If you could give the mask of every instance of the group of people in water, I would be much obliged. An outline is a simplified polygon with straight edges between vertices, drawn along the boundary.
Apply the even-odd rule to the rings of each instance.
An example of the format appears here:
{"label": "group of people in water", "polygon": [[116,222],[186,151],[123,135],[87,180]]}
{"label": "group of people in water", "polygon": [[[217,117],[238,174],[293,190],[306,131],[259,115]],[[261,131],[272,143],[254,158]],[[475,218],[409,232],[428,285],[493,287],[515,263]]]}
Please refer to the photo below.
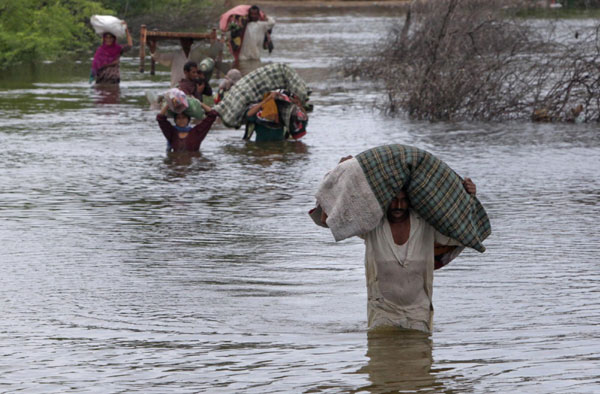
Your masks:
{"label": "group of people in water", "polygon": [[[197,151],[219,114],[204,102],[219,104],[227,93],[242,77],[242,73],[236,68],[231,68],[220,82],[216,94],[210,83],[212,68],[208,73],[190,58],[191,53],[185,53],[182,49],[176,52],[168,53],[151,52],[153,59],[171,68],[171,90],[160,97],[162,107],[156,118],[160,128],[167,140],[167,149],[174,152]],[[292,137],[296,139],[304,135],[307,118],[306,112],[294,96],[283,91],[273,91],[265,94],[262,100],[251,104],[245,117],[246,123],[244,138],[249,140],[254,134],[256,142],[269,141],[280,141]],[[225,13],[221,19],[227,22],[227,44],[234,58],[234,66],[241,60],[260,59],[260,49],[272,51],[271,32],[276,20],[266,15],[256,6],[247,6],[247,13],[243,15]],[[97,85],[120,84],[119,60],[121,55],[131,48],[133,44],[129,30],[125,28],[127,44],[122,46],[117,43],[117,38],[112,32],[104,32],[102,36],[103,41],[94,56],[90,81],[95,80]],[[279,103],[297,103],[301,109],[295,116],[296,121],[290,131],[290,122],[280,122],[277,107]],[[173,119],[174,125],[170,122],[169,118]],[[214,60],[206,58],[211,61],[214,67]]]}
{"label": "group of people in water", "polygon": [[[367,309],[370,328],[391,326],[431,333],[433,312],[432,295],[433,270],[440,268],[454,258],[467,246],[483,251],[482,241],[492,232],[485,212],[481,206],[478,221],[472,221],[472,206],[480,207],[476,199],[476,185],[468,178],[463,179],[427,152],[403,145],[391,145],[371,149],[355,157],[349,156],[341,159],[337,167],[325,176],[316,195],[317,205],[310,213],[316,224],[330,228],[337,241],[357,234],[366,241],[365,263],[368,293]],[[164,94],[162,107],[155,118],[167,142],[167,150],[171,152],[197,152],[218,117],[226,124],[222,106],[245,92],[232,92],[245,84],[241,71],[231,68],[219,84],[215,95],[210,84],[210,74],[182,52],[168,58],[156,55],[156,59],[163,61],[172,67],[171,89]],[[302,94],[304,102],[289,92],[280,90],[270,91],[265,88],[254,93],[263,95],[261,99],[237,110],[238,115],[244,112],[246,140],[255,134],[258,142],[301,138],[306,132],[307,119],[305,101],[309,93]],[[270,32],[275,20],[262,14],[257,6],[252,6],[245,17],[233,16],[227,19],[231,33],[228,44],[236,61],[257,57],[259,46],[271,50]],[[103,43],[94,56],[92,75],[98,83],[119,83],[119,56],[133,45],[127,30],[127,45],[119,47],[113,34],[103,34]],[[470,228],[478,222],[474,237],[479,241],[469,245],[469,238],[460,232],[444,231],[442,223],[451,228]],[[291,74],[285,65],[274,64],[260,68],[270,77],[276,73]],[[437,227],[423,219],[432,212],[443,213]],[[413,210],[412,202],[422,198],[419,211]],[[211,97],[217,106],[213,108],[205,103],[205,97]],[[442,201],[435,207],[422,208],[432,201]],[[412,159],[420,158],[418,164],[405,165]],[[230,102],[229,110],[236,105]],[[415,183],[413,189],[406,187]],[[422,190],[429,191],[425,197]],[[249,74],[245,78],[255,78]]]}
{"label": "group of people in water", "polygon": [[[204,102],[204,96],[212,97],[213,93],[212,89],[204,73],[198,69],[198,65],[194,61],[189,61],[183,67],[185,77],[181,79],[177,85],[178,89],[185,94],[185,99],[188,104],[186,109],[182,111],[171,111],[168,103],[164,103],[161,110],[156,118],[157,122],[167,141],[167,151],[172,152],[193,152],[198,151],[202,142],[219,114]],[[196,118],[202,118],[196,125],[190,126],[193,114]],[[175,126],[170,123],[167,116],[169,113],[174,118]],[[201,107],[201,111],[195,110],[190,112],[189,108]],[[166,101],[171,98],[167,94]],[[232,74],[237,74],[236,69]]]}

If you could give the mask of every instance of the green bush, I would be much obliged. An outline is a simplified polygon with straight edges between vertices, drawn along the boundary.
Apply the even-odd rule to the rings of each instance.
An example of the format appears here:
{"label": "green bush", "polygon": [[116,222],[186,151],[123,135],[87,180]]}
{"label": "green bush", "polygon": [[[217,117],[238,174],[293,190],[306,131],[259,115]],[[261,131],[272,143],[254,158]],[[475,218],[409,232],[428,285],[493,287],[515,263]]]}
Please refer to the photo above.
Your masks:
{"label": "green bush", "polygon": [[89,24],[89,18],[94,14],[110,14],[110,10],[105,9],[98,1],[86,0],[3,0],[0,10],[0,69],[19,63],[43,60],[52,60],[67,53],[88,49],[93,42],[97,40]]}
{"label": "green bush", "polygon": [[212,6],[219,1],[203,0],[102,0],[101,3],[106,7],[115,10],[119,15],[128,16],[133,16],[143,14],[153,14],[159,12],[171,12],[175,13],[192,8],[205,7]]}

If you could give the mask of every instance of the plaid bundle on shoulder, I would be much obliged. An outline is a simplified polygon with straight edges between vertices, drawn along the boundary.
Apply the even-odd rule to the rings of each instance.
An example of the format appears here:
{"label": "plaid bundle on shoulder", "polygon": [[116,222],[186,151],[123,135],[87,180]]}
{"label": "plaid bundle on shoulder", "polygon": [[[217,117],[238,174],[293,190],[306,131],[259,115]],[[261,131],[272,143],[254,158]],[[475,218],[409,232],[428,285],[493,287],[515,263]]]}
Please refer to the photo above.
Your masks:
{"label": "plaid bundle on shoulder", "polygon": [[285,64],[275,63],[258,68],[245,76],[236,83],[226,94],[223,100],[213,108],[220,116],[224,124],[229,127],[240,127],[243,121],[244,115],[250,104],[261,101],[265,93],[280,89],[284,89],[296,95],[304,103],[307,98],[308,90],[305,82],[295,71]]}
{"label": "plaid bundle on shoulder", "polygon": [[445,163],[428,152],[411,146],[397,144],[377,147],[360,153],[356,157],[366,177],[370,187],[384,212],[398,192],[403,189],[407,192],[411,206],[420,216],[441,233],[467,246],[481,252],[486,251],[481,242],[491,234],[491,226],[486,212],[477,198],[468,194],[464,189],[461,178]]}

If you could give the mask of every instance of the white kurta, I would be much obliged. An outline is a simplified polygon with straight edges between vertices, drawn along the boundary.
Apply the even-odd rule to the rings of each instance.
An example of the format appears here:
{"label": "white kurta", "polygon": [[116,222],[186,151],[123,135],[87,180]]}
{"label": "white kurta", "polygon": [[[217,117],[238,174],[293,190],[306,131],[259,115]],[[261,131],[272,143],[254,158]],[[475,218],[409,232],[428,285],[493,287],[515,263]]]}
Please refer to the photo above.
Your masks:
{"label": "white kurta", "polygon": [[455,241],[442,235],[415,213],[410,210],[410,233],[408,241],[402,245],[395,244],[389,223],[385,217],[376,228],[363,236],[366,246],[365,262],[368,297],[368,319],[369,329],[380,327],[397,327],[422,331],[428,333],[432,332],[432,320],[433,316],[432,293],[434,261],[434,243],[445,245],[460,245]]}
{"label": "white kurta", "polygon": [[170,68],[171,74],[171,87],[175,87],[180,80],[184,77],[184,72],[183,68],[188,59],[185,55],[184,51],[182,49],[176,52],[164,53],[155,52],[155,53],[151,55],[154,60],[160,64]]}
{"label": "white kurta", "polygon": [[170,80],[170,84],[171,88],[176,87],[179,81],[185,77],[184,70],[184,65],[191,60],[197,62],[199,62],[202,58],[201,50],[197,47],[193,47],[190,52],[190,56],[186,57],[185,53],[182,48],[175,52],[162,53],[158,52],[151,54],[152,58],[157,62],[162,65],[170,68],[171,75]]}
{"label": "white kurta", "polygon": [[275,24],[275,19],[268,16],[266,21],[247,22],[247,23],[240,51],[239,60],[255,60],[260,59],[260,52],[263,47],[264,36],[270,28],[271,29]]}

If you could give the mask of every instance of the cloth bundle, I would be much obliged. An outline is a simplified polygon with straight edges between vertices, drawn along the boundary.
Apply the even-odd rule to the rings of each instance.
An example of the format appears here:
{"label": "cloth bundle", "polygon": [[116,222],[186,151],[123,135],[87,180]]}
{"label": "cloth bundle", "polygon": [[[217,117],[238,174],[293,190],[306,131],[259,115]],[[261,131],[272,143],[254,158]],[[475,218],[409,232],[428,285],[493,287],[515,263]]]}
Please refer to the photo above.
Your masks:
{"label": "cloth bundle", "polygon": [[283,94],[277,101],[277,105],[280,119],[289,131],[292,138],[299,139],[303,137],[307,132],[306,128],[308,121],[308,116],[299,106],[293,103],[287,95]]}
{"label": "cloth bundle", "polygon": [[236,83],[242,78],[242,75],[240,71],[236,69],[230,69],[227,73],[224,78],[220,83],[218,88],[220,92],[221,90],[225,92],[227,91]]}
{"label": "cloth bundle", "polygon": [[242,78],[241,72],[236,69],[230,69],[227,73],[224,78],[219,84],[218,88],[217,95],[214,100],[215,104],[217,104],[222,100],[225,95],[231,88],[236,83]]}
{"label": "cloth bundle", "polygon": [[169,108],[169,115],[174,116],[175,113],[184,113],[191,118],[202,119],[205,117],[205,112],[201,105],[199,100],[192,96],[187,95],[181,90],[177,88],[171,88],[164,93],[164,97]]}
{"label": "cloth bundle", "polygon": [[309,212],[315,223],[320,224],[321,208],[328,214],[327,225],[331,230],[336,241],[369,232],[376,227],[385,214],[391,201],[401,190],[405,190],[408,195],[411,206],[420,216],[441,233],[459,242],[480,252],[486,251],[482,243],[491,233],[491,227],[487,214],[478,199],[465,191],[460,177],[445,163],[430,153],[412,146],[396,144],[382,146],[370,149],[359,154],[354,158],[343,162],[325,176],[316,195],[318,207]]}
{"label": "cloth bundle", "polygon": [[107,15],[94,15],[90,18],[90,22],[96,34],[101,35],[105,33],[110,33],[119,38],[125,37],[125,26],[122,20],[113,16]]}
{"label": "cloth bundle", "polygon": [[189,105],[187,97],[185,93],[181,90],[177,88],[172,88],[163,93],[170,111],[177,113],[181,113],[188,109]]}
{"label": "cloth bundle", "polygon": [[306,84],[296,72],[287,65],[279,63],[275,63],[258,68],[245,76],[230,88],[223,100],[213,108],[220,116],[224,124],[229,127],[237,128],[241,126],[244,116],[249,104],[261,101],[264,94],[271,91],[283,89],[297,96],[303,104],[308,98],[308,90]]}
{"label": "cloth bundle", "polygon": [[[279,123],[279,114],[277,104],[274,98],[270,98],[272,99],[265,101],[262,108],[257,115],[260,119],[270,122]],[[270,94],[266,92],[263,97],[263,101]]]}

